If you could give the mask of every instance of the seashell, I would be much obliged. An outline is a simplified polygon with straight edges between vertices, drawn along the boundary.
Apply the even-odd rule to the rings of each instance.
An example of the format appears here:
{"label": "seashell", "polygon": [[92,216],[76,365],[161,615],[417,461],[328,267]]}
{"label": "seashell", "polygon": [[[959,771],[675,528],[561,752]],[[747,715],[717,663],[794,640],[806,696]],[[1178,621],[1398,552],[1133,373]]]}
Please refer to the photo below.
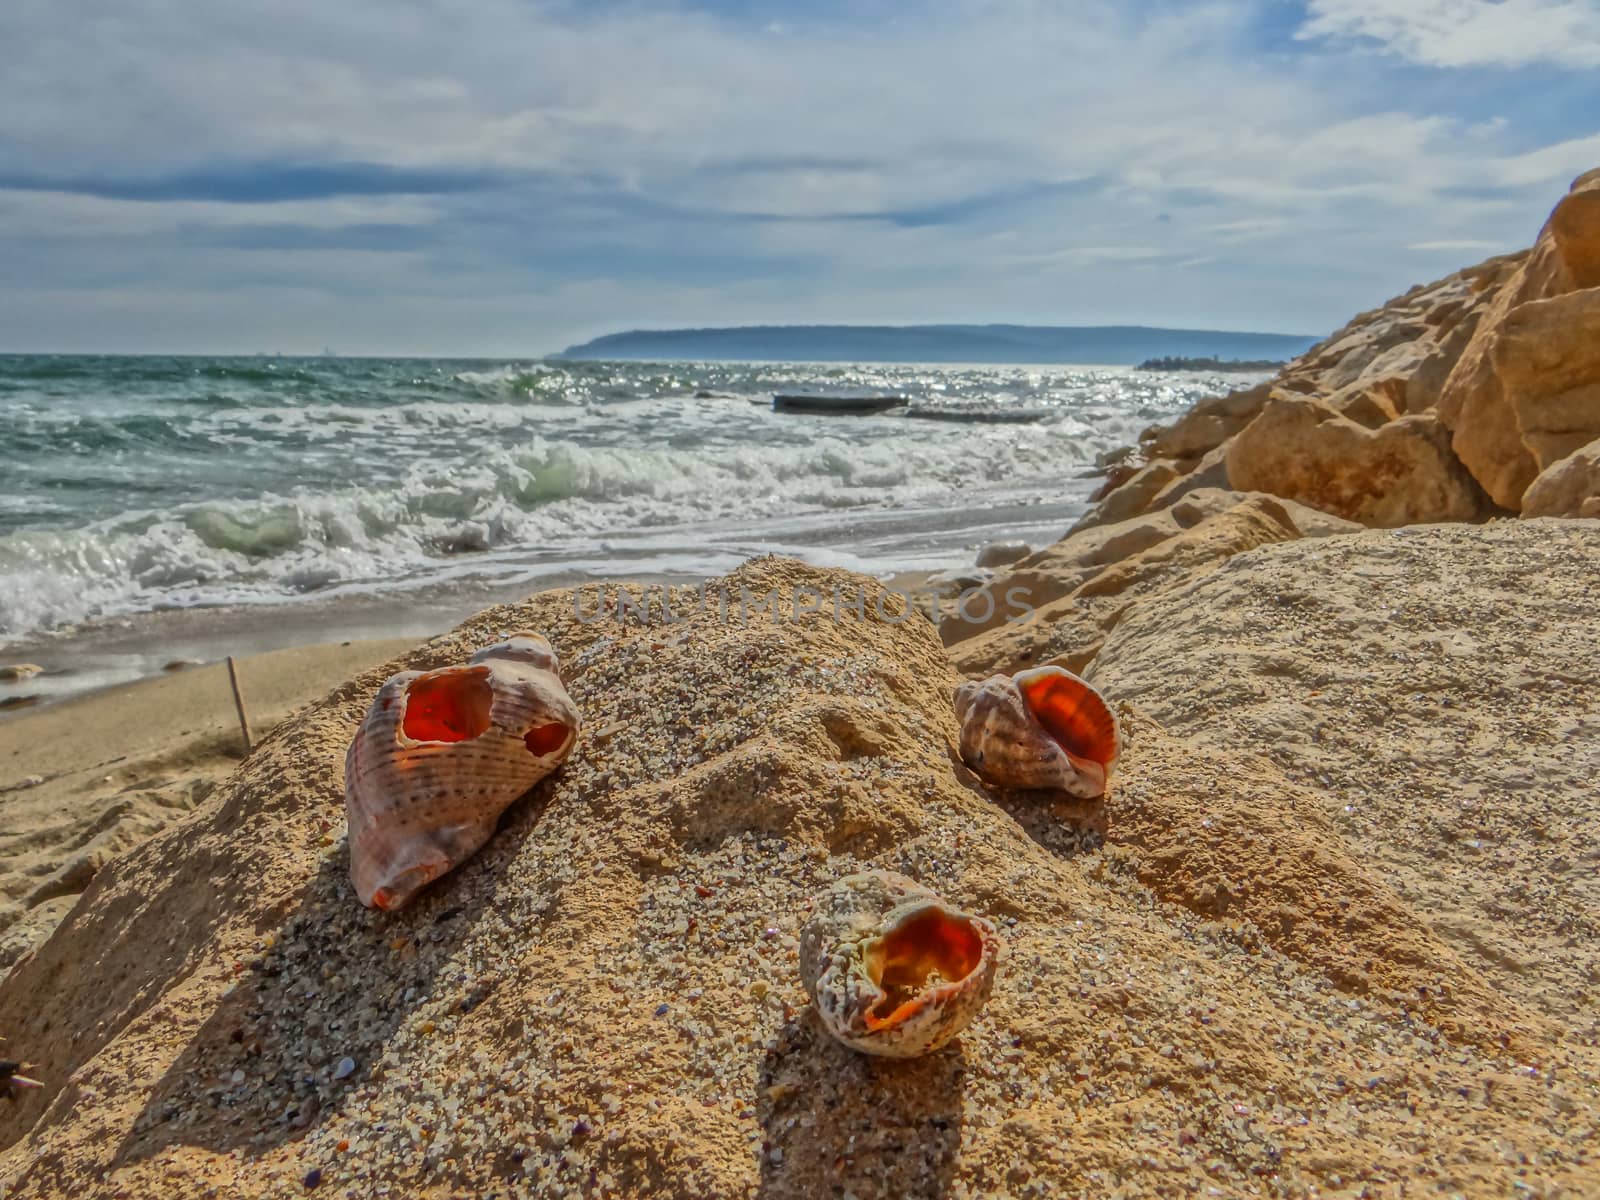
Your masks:
{"label": "seashell", "polygon": [[903,875],[879,870],[844,877],[816,899],[814,912],[802,929],[799,954],[804,985],[826,1030],[847,1047],[868,1054],[904,1058],[925,1054],[949,1042],[971,1022],[991,994],[1001,944],[994,924],[948,905],[937,894]]}
{"label": "seashell", "polygon": [[1022,789],[1057,789],[1087,800],[1104,794],[1120,750],[1120,734],[1116,718],[1100,693],[1076,675],[1058,666],[1041,666],[1008,676],[996,675],[984,681],[969,681],[956,688],[955,709],[960,728],[960,755],[986,782],[1002,787]]}
{"label": "seashell", "polygon": [[390,911],[402,907],[425,885],[459,865],[489,840],[503,811],[562,763],[576,740],[581,720],[559,677],[557,659],[548,641],[537,634],[518,634],[475,653],[464,666],[396,674],[382,685],[348,750],[344,771],[351,879],[363,904]]}

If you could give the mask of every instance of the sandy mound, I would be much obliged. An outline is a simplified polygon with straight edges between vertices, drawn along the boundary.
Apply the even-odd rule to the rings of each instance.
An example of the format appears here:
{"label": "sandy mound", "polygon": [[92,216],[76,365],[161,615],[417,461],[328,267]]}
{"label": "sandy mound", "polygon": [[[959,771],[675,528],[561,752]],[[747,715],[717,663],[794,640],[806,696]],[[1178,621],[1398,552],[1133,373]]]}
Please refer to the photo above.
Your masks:
{"label": "sandy mound", "polygon": [[[1382,598],[1364,563],[1398,589],[1432,571],[1428,530],[1404,567],[1388,534],[1260,547],[1201,581],[1209,601],[1161,624],[1130,612],[1099,663],[1113,699],[1131,695],[1121,787],[1103,808],[987,794],[951,757],[953,671],[930,625],[879,621],[869,580],[765,559],[730,577],[728,590],[864,589],[867,614],[739,624],[709,612],[677,625],[578,621],[566,592],[490,611],[406,658],[408,667],[449,662],[511,627],[546,630],[589,724],[571,762],[515,809],[483,854],[396,916],[361,910],[345,877],[339,769],[352,726],[384,671],[369,672],[272,737],[190,818],[104,869],[53,938],[0,986],[0,1026],[52,1086],[0,1115],[0,1181],[22,1196],[294,1195],[310,1182],[342,1195],[886,1196],[1219,1193],[1358,1195],[1366,1183],[1505,1195],[1514,1185],[1581,1191],[1593,1177],[1596,1059],[1567,1014],[1528,985],[1502,989],[1473,945],[1440,933],[1407,897],[1401,872],[1300,766],[1297,725],[1271,724],[1247,740],[1204,718],[1196,688],[1269,699],[1281,684],[1250,669],[1312,634],[1258,577],[1321,552],[1368,604]],[[809,896],[839,875],[870,865],[903,871],[999,923],[1008,941],[993,1002],[953,1046],[904,1064],[858,1058],[818,1032],[796,974],[796,936]],[[1459,640],[1482,626],[1472,587],[1500,595],[1499,558],[1569,570],[1562,543],[1533,523],[1509,533],[1455,530],[1475,574],[1452,585],[1430,637]],[[1594,739],[1572,700],[1531,710],[1519,761],[1537,789],[1563,735],[1577,739],[1546,804],[1554,813]],[[1397,843],[1421,847],[1456,795],[1394,795]],[[1459,695],[1489,748],[1509,692],[1464,689]],[[1544,626],[1557,601],[1512,623],[1529,657],[1569,649]],[[1203,632],[1272,611],[1225,667]],[[1391,680],[1367,648],[1324,669]],[[1382,695],[1382,714],[1420,705],[1409,686]],[[1528,841],[1527,856],[1559,851],[1579,862],[1577,845]],[[1540,670],[1600,672],[1570,653]]]}

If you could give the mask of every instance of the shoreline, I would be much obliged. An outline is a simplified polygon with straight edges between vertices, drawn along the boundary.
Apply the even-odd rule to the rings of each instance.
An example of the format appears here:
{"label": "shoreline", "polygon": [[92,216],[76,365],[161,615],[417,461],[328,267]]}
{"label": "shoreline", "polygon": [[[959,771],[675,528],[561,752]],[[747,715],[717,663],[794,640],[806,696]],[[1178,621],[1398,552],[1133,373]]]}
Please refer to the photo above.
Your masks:
{"label": "shoreline", "polygon": [[970,508],[867,509],[829,514],[825,523],[814,512],[720,528],[714,541],[698,541],[701,530],[671,528],[608,543],[604,554],[561,561],[537,561],[538,550],[496,552],[469,566],[482,573],[437,578],[422,576],[382,591],[347,588],[257,603],[200,605],[102,617],[0,643],[0,664],[36,664],[45,671],[22,681],[0,681],[0,724],[71,698],[157,675],[173,661],[209,662],[317,642],[439,635],[490,605],[519,601],[545,590],[614,580],[636,587],[697,582],[726,574],[748,559],[769,553],[795,557],[819,567],[840,567],[883,579],[970,567],[978,550],[994,541],[1022,539],[1037,547],[1055,541],[1088,509],[1091,480],[1066,475],[1059,495],[1019,497],[1007,492],[976,495]]}

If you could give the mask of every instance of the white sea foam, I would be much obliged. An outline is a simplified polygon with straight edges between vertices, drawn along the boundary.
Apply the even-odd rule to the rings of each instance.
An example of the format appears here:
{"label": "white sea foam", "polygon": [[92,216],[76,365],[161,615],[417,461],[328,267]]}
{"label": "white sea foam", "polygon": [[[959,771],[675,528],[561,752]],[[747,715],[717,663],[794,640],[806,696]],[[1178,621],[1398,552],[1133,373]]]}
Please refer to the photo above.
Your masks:
{"label": "white sea foam", "polygon": [[[959,531],[941,541],[932,531],[970,527],[971,510],[1025,496],[1082,499],[1097,454],[1131,441],[1149,420],[1195,399],[1197,385],[1115,372],[827,368],[824,386],[897,390],[925,404],[1049,410],[1045,421],[1024,425],[944,424],[886,417],[842,420],[786,417],[754,403],[794,384],[797,368],[507,365],[463,368],[367,364],[299,370],[289,391],[253,380],[220,397],[217,373],[204,377],[205,396],[131,391],[74,405],[21,393],[0,400],[30,478],[0,500],[0,639],[95,618],[171,606],[285,600],[334,587],[391,588],[468,572],[507,578],[536,564],[602,562],[619,552],[720,568],[763,545],[763,528],[842,561],[898,561],[938,559],[961,547]],[[76,494],[87,460],[108,476],[104,489]],[[867,515],[918,514],[862,532]],[[40,504],[34,495],[63,496],[63,505]],[[71,520],[69,500],[84,507],[85,519]],[[101,460],[84,451],[104,443]]]}

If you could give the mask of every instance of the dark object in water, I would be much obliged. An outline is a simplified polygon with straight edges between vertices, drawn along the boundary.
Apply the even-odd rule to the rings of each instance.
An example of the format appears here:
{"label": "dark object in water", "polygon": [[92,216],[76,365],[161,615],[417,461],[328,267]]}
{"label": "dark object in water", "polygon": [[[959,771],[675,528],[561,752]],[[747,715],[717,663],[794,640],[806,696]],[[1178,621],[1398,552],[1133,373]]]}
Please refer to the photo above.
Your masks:
{"label": "dark object in water", "polygon": [[960,423],[999,424],[1035,423],[1053,414],[1049,409],[963,409],[941,408],[910,408],[902,415],[909,419],[933,420]]}
{"label": "dark object in water", "polygon": [[793,394],[776,394],[772,406],[774,411],[826,415],[871,415],[905,407],[908,403],[907,398],[896,396],[849,396]]}
{"label": "dark object in water", "polygon": [[1136,369],[1147,371],[1203,371],[1226,372],[1256,372],[1275,371],[1286,365],[1285,360],[1259,359],[1255,360],[1235,359],[1224,359],[1209,356],[1205,357],[1166,356],[1147,359],[1137,365]]}

